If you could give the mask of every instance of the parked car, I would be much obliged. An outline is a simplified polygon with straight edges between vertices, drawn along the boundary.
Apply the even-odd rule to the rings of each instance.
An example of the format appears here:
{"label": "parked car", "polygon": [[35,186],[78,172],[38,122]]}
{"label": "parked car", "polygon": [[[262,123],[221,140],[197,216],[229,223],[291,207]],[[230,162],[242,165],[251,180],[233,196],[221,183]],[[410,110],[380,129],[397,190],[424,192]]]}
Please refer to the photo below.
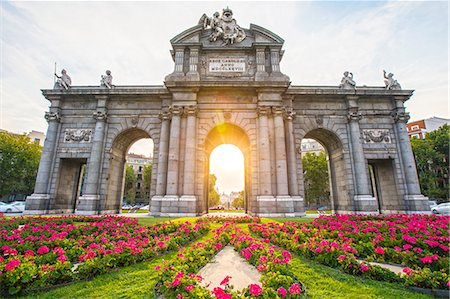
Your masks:
{"label": "parked car", "polygon": [[450,202],[446,202],[448,203],[442,203],[438,205],[432,207],[431,210],[433,214],[450,214]]}
{"label": "parked car", "polygon": [[5,213],[14,213],[23,212],[25,209],[25,202],[21,201],[17,201],[10,203],[6,203],[0,202],[0,212]]}
{"label": "parked car", "polygon": [[428,202],[429,202],[430,209],[431,209],[436,206],[437,206],[437,201],[433,200],[429,200]]}

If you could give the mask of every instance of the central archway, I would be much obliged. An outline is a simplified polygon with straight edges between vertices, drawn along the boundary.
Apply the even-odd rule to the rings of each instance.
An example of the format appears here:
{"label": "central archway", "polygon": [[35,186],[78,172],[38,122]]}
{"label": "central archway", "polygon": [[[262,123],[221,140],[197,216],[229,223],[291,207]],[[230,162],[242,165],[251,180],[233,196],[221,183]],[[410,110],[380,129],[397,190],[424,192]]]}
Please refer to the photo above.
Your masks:
{"label": "central archway", "polygon": [[244,157],[244,211],[247,213],[250,209],[251,187],[251,172],[250,149],[250,142],[247,135],[243,129],[235,125],[227,123],[223,123],[216,126],[208,133],[205,139],[205,155],[204,182],[203,207],[205,207],[203,213],[207,213],[208,209],[208,188],[205,186],[209,186],[210,158],[212,151],[218,146],[224,144],[230,144],[234,145],[240,149]]}

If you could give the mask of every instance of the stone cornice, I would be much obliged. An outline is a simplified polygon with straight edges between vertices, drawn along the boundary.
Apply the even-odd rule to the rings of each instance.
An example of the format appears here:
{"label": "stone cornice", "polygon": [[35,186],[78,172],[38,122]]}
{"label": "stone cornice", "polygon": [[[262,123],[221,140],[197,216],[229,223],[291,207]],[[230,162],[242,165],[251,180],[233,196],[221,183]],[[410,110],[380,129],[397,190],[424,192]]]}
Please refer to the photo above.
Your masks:
{"label": "stone cornice", "polygon": [[357,86],[355,90],[351,90],[341,89],[337,86],[290,86],[286,92],[286,95],[322,95],[349,96],[353,95],[358,96],[362,99],[366,96],[375,96],[392,97],[392,99],[400,97],[404,100],[409,99],[413,94],[414,90],[387,90],[383,87],[377,87]]}

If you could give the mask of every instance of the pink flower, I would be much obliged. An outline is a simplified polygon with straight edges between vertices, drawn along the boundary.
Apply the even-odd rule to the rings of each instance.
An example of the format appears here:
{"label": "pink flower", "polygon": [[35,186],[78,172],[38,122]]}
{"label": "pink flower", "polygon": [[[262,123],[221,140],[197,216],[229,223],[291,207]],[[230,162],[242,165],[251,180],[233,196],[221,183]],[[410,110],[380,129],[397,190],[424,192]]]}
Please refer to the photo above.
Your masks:
{"label": "pink flower", "polygon": [[407,268],[403,268],[402,272],[403,272],[407,275],[409,276],[414,272],[411,268],[405,267]]}
{"label": "pink flower", "polygon": [[385,253],[384,249],[382,247],[378,247],[374,249],[374,252],[379,254],[382,255]]}
{"label": "pink flower", "polygon": [[181,294],[177,294],[176,299],[182,299],[185,297]]}
{"label": "pink flower", "polygon": [[34,250],[26,250],[24,253],[24,257],[30,257],[35,255],[33,251]]}
{"label": "pink flower", "polygon": [[223,247],[221,243],[216,243],[214,246],[215,250],[219,250]]}
{"label": "pink flower", "polygon": [[422,253],[424,251],[419,247],[417,247],[413,249],[414,252],[418,254]]}
{"label": "pink flower", "polygon": [[190,291],[194,289],[194,285],[190,284],[184,288],[185,290],[189,292]]}
{"label": "pink flower", "polygon": [[408,250],[412,248],[413,247],[409,244],[405,244],[404,246],[403,244],[403,249],[406,250]]}
{"label": "pink flower", "polygon": [[157,245],[159,248],[163,248],[165,245],[165,243],[161,241],[157,243]]}
{"label": "pink flower", "polygon": [[345,255],[340,255],[337,259],[340,261],[344,260],[346,257]]}
{"label": "pink flower", "polygon": [[11,271],[15,269],[15,267],[19,266],[20,264],[20,260],[16,259],[14,259],[10,261],[5,265],[4,269],[7,271]]}
{"label": "pink flower", "polygon": [[58,257],[57,260],[63,263],[68,260],[67,256],[63,255],[62,255]]}
{"label": "pink flower", "polygon": [[294,285],[293,283],[289,289],[290,294],[301,294],[301,288],[299,284],[298,283],[294,283]]}
{"label": "pink flower", "polygon": [[283,299],[286,295],[287,293],[287,292],[285,288],[281,287],[277,289],[277,293],[280,294]]}
{"label": "pink flower", "polygon": [[360,269],[362,273],[367,272],[369,270],[369,266],[366,265],[362,263],[360,265]]}
{"label": "pink flower", "polygon": [[38,254],[41,255],[45,254],[49,252],[49,248],[46,246],[41,246],[37,251]]}
{"label": "pink flower", "polygon": [[314,249],[314,252],[317,253],[321,253],[323,251],[322,248],[318,247]]}
{"label": "pink flower", "polygon": [[176,279],[170,284],[174,287],[178,286],[181,282],[178,278],[174,278]]}
{"label": "pink flower", "polygon": [[261,256],[259,260],[261,263],[266,263],[268,260],[267,256]]}
{"label": "pink flower", "polygon": [[219,287],[216,287],[212,292],[215,296],[218,299],[230,299],[232,298],[231,294],[229,294],[225,293],[223,289]]}
{"label": "pink flower", "polygon": [[254,296],[258,296],[262,294],[262,289],[259,285],[255,284],[250,284],[249,289],[250,294]]}
{"label": "pink flower", "polygon": [[229,281],[231,277],[232,276],[227,276],[221,281],[220,285],[224,285],[228,283],[229,283]]}
{"label": "pink flower", "polygon": [[156,271],[158,271],[161,267],[162,266],[158,265],[153,269]]}

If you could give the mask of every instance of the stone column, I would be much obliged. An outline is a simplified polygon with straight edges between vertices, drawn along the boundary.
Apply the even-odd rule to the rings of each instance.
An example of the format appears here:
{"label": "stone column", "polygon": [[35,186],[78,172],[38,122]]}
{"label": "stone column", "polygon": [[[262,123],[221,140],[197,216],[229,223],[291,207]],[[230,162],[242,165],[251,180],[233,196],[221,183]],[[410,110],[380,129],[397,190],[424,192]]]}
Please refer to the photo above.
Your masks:
{"label": "stone column", "polygon": [[194,196],[195,176],[196,149],[196,106],[189,106],[185,108],[185,114],[187,115],[186,134],[185,158],[184,173],[183,191],[183,195],[192,197]]}
{"label": "stone column", "polygon": [[165,111],[160,114],[161,124],[160,139],[158,155],[157,183],[156,184],[156,196],[164,196],[166,191],[167,179],[167,165],[168,161],[169,139],[169,130],[171,115],[170,111]]}
{"label": "stone column", "polygon": [[257,47],[256,50],[256,66],[255,81],[262,81],[267,79],[268,75],[268,74],[265,69],[265,48],[263,47]]}
{"label": "stone column", "polygon": [[368,172],[368,167],[365,159],[363,147],[361,140],[361,134],[359,125],[359,121],[362,117],[358,109],[357,101],[358,97],[351,96],[353,97],[347,97],[348,101],[348,118],[351,140],[350,140],[353,159],[353,163],[355,187],[355,208],[357,212],[375,212],[379,209],[375,198],[371,195],[370,190]]}
{"label": "stone column", "polygon": [[430,213],[428,202],[428,198],[423,196],[421,193],[414,156],[412,150],[407,130],[406,124],[409,119],[409,113],[405,112],[405,109],[403,105],[403,98],[396,98],[396,107],[393,112],[393,116],[395,124],[395,129],[396,137],[399,147],[398,151],[401,159],[401,163],[403,167],[404,179],[406,187],[406,192],[405,199],[407,212],[415,212]]}
{"label": "stone column", "polygon": [[186,74],[187,80],[197,81],[201,79],[200,78],[198,71],[199,48],[197,47],[190,47],[189,66],[189,72]]}
{"label": "stone column", "polygon": [[107,110],[106,106],[107,96],[97,96],[97,111],[93,113],[93,117],[96,121],[94,134],[93,136],[91,152],[88,162],[85,184],[85,193],[79,199],[79,204],[77,205],[76,214],[89,215],[97,214],[99,208],[100,200],[99,187],[100,183],[99,180],[101,172],[102,157],[104,150],[104,138],[107,116]]}
{"label": "stone column", "polygon": [[293,119],[295,116],[295,112],[292,111],[292,109],[286,109],[285,112],[286,131],[287,145],[287,149],[289,185],[289,194],[292,196],[298,196],[299,194],[298,188],[297,167],[297,162],[295,148],[295,141],[293,125]]}
{"label": "stone column", "polygon": [[268,129],[268,115],[270,112],[270,107],[263,107],[258,107],[259,119],[259,182],[259,191],[261,196],[273,196],[271,185],[270,160],[270,149]]}
{"label": "stone column", "polygon": [[284,109],[281,107],[273,107],[272,112],[274,116],[275,138],[275,154],[276,164],[277,186],[277,196],[289,196],[288,185],[287,169],[286,148],[285,131],[284,126],[283,115]]}
{"label": "stone column", "polygon": [[49,193],[49,187],[51,176],[53,161],[55,155],[58,133],[60,125],[60,110],[59,106],[60,102],[60,98],[58,97],[53,99],[50,99],[52,104],[50,108],[50,111],[45,113],[45,118],[48,122],[48,127],[37,175],[36,182],[33,194],[27,197],[26,202],[26,209],[25,214],[42,214],[47,212],[49,203],[51,196]]}
{"label": "stone column", "polygon": [[171,110],[172,110],[172,119],[170,133],[169,153],[168,162],[167,180],[166,195],[172,198],[178,198],[178,175],[179,163],[180,141],[180,119],[182,112],[182,107],[178,106],[174,106]]}

